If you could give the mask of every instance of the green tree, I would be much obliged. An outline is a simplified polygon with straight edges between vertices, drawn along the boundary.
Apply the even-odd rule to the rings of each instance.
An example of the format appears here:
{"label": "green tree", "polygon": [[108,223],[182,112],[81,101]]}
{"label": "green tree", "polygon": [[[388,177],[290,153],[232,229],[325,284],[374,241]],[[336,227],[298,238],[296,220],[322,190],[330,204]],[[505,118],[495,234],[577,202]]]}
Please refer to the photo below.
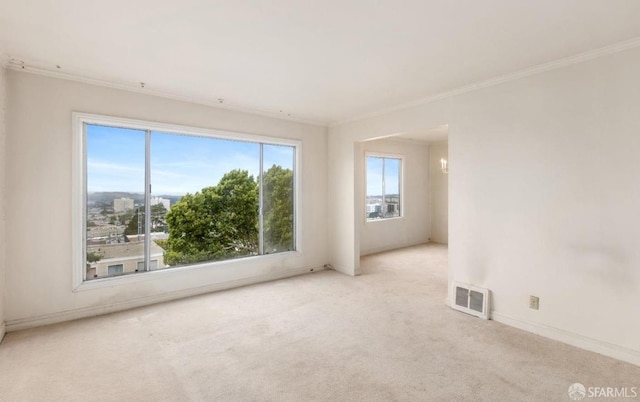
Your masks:
{"label": "green tree", "polygon": [[[124,234],[128,235],[145,234],[145,216],[144,207],[139,207],[133,215],[126,228]],[[165,231],[167,228],[165,217],[167,212],[166,208],[161,204],[151,205],[151,223],[152,231]]]}
{"label": "green tree", "polygon": [[216,186],[204,188],[194,194],[187,194],[173,206],[166,216],[166,220],[169,226],[169,236],[166,242],[164,261],[169,265],[185,264],[258,254],[258,186],[253,177],[244,170],[232,170],[223,176]]}
{"label": "green tree", "polygon": [[264,173],[263,183],[264,247],[265,253],[274,253],[293,249],[294,220],[293,199],[293,173],[291,169],[285,169],[280,166],[274,165]]}
{"label": "green tree", "polygon": [[119,215],[119,221],[123,223],[121,224],[125,224],[131,220],[136,213],[136,210],[129,210]]}
{"label": "green tree", "polygon": [[87,252],[87,256],[86,258],[88,263],[96,262],[100,260],[103,256],[103,255],[97,252]]}

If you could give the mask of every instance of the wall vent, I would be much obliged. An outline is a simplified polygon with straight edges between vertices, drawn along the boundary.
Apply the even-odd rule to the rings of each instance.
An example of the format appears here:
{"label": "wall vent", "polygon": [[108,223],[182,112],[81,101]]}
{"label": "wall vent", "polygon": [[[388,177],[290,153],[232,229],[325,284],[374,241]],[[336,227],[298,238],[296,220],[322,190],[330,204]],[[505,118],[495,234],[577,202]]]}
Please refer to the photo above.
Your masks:
{"label": "wall vent", "polygon": [[456,310],[460,311],[485,319],[489,319],[489,300],[490,294],[489,290],[466,284],[457,282],[453,282],[453,287],[451,307]]}

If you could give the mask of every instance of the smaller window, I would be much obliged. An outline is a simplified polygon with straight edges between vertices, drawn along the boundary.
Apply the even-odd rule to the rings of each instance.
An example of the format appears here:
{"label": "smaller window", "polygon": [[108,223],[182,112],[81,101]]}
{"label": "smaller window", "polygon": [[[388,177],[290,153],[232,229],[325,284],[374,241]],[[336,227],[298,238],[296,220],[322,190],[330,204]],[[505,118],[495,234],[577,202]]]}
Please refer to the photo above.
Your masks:
{"label": "smaller window", "polygon": [[117,264],[115,265],[109,265],[108,268],[108,276],[117,275],[123,274],[123,264]]}
{"label": "smaller window", "polygon": [[402,159],[395,157],[373,156],[366,156],[366,195],[365,216],[368,221],[387,219],[401,217],[401,207]]}
{"label": "smaller window", "polygon": [[[143,272],[145,269],[144,261],[138,261],[137,263],[137,267],[136,272]],[[150,263],[150,270],[156,270],[159,268],[158,265],[158,260],[151,260]]]}

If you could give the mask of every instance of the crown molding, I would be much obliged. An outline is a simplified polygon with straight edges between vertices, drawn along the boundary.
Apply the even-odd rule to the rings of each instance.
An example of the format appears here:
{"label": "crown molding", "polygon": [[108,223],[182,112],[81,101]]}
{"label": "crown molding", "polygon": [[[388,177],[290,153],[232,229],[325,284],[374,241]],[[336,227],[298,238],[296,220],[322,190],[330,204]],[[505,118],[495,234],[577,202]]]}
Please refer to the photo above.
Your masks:
{"label": "crown molding", "polygon": [[19,57],[10,57],[6,54],[0,53],[0,67],[17,71],[22,71],[50,77],[149,95],[181,101],[227,110],[247,113],[299,123],[332,128],[379,116],[412,108],[489,87],[554,70],[592,60],[597,58],[635,48],[640,46],[640,36],[626,41],[563,58],[515,72],[496,77],[434,95],[399,104],[394,106],[332,122],[288,116],[278,112],[235,105],[223,104],[211,100],[186,96],[152,89],[147,87],[141,88],[139,83],[120,82],[90,77],[79,74],[39,67],[27,62],[23,62]]}
{"label": "crown molding", "polygon": [[640,46],[640,36],[626,41],[570,56],[515,72],[499,76],[438,94],[419,99],[383,109],[374,112],[358,115],[328,124],[330,128],[336,127],[379,116],[408,109],[485,88],[554,70],[581,63],[608,55],[635,48]]}
{"label": "crown molding", "polygon": [[410,145],[419,146],[428,146],[432,143],[437,141],[424,140],[420,140],[408,138],[399,137],[395,136],[397,137],[389,137],[381,139],[387,141],[395,143]]}
{"label": "crown molding", "polygon": [[328,127],[328,122],[282,115],[284,113],[266,110],[226,104],[206,99],[186,96],[152,89],[148,85],[141,87],[140,83],[124,82],[119,82],[91,77],[75,73],[65,72],[37,66],[32,63],[27,62],[16,56],[10,57],[4,54],[0,63],[4,68],[15,71],[32,73],[38,75],[104,87],[132,92],[191,103],[232,111],[240,112],[263,116],[288,121],[322,127]]}

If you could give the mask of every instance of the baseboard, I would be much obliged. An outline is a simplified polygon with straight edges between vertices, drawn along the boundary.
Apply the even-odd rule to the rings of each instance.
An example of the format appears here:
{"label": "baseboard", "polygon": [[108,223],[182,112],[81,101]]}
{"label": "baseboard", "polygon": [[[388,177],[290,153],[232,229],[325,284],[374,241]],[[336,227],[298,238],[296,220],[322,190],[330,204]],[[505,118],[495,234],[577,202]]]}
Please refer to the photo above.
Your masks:
{"label": "baseboard", "polygon": [[377,247],[366,250],[360,250],[360,257],[362,257],[380,253],[395,250],[424,244],[431,242],[428,240],[420,240],[422,241],[392,245],[386,245],[381,247]]}
{"label": "baseboard", "polygon": [[[170,292],[125,301],[101,306],[94,306],[15,320],[7,320],[6,325],[6,332],[10,332],[68,321],[122,311],[130,309],[189,297],[250,285],[281,279],[324,270],[324,266],[311,268],[305,267],[236,280]],[[3,324],[2,333],[5,329]]]}
{"label": "baseboard", "polygon": [[573,346],[610,357],[636,365],[640,367],[640,351],[627,348],[560,329],[533,322],[518,319],[493,311],[490,316],[492,320],[539,335]]}

